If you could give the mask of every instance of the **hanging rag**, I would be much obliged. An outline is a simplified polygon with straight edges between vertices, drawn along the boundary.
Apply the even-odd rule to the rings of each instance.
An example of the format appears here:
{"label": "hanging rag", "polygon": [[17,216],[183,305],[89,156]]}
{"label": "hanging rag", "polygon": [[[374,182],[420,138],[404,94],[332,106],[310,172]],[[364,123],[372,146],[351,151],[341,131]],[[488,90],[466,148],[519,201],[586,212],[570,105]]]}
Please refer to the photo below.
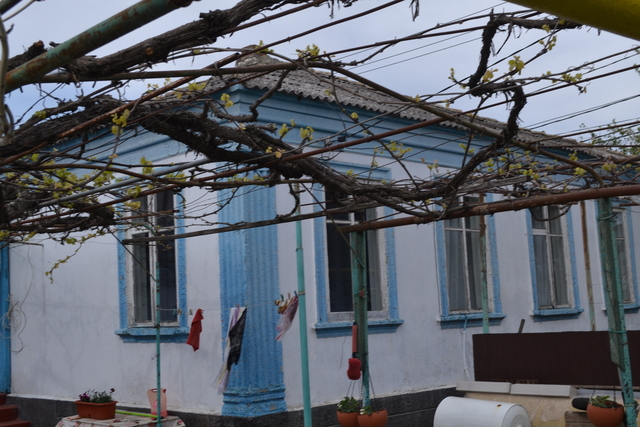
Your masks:
{"label": "hanging rag", "polygon": [[228,330],[226,341],[225,352],[223,359],[223,364],[219,372],[216,380],[218,392],[223,393],[227,390],[231,367],[232,364],[237,364],[240,357],[242,342],[246,320],[246,308],[242,307],[233,307],[230,311]]}
{"label": "hanging rag", "polygon": [[276,339],[277,341],[281,341],[286,332],[290,329],[294,318],[297,312],[298,306],[298,297],[297,295],[292,298],[284,312],[281,315],[276,327],[277,334]]}
{"label": "hanging rag", "polygon": [[230,346],[229,357],[228,355],[227,366],[228,370],[230,370],[232,364],[237,364],[239,360],[241,352],[242,343],[246,321],[246,309],[242,309],[242,312],[238,320],[229,332]]}
{"label": "hanging rag", "polygon": [[188,338],[186,342],[189,346],[190,344],[193,348],[194,352],[198,350],[200,345],[200,334],[202,331],[202,327],[203,313],[202,309],[198,309],[192,321],[190,330]]}

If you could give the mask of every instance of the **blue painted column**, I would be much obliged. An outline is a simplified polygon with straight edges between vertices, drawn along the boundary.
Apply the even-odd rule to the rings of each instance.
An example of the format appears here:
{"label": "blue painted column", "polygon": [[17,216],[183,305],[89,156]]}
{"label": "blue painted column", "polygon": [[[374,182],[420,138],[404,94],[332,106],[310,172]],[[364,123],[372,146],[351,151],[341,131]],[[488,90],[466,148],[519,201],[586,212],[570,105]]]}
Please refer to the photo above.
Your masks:
{"label": "blue painted column", "polygon": [[[286,411],[281,344],[275,340],[278,315],[273,301],[280,295],[278,267],[278,246],[276,225],[224,233],[220,237],[220,255],[222,340],[226,338],[230,308],[237,305],[247,307],[247,316],[241,354],[238,365],[233,365],[228,388],[224,396],[223,415],[246,417],[252,417]],[[274,218],[275,214],[275,188],[249,187],[237,190],[231,203],[221,210],[220,221],[225,223],[248,222]],[[232,193],[228,191],[221,194],[221,199],[226,200]]]}
{"label": "blue painted column", "polygon": [[[2,341],[0,348],[0,392],[9,392],[11,388],[11,334],[10,325],[1,325]],[[9,250],[7,246],[0,250],[0,312],[3,316],[9,311],[9,295],[10,291],[9,270]]]}

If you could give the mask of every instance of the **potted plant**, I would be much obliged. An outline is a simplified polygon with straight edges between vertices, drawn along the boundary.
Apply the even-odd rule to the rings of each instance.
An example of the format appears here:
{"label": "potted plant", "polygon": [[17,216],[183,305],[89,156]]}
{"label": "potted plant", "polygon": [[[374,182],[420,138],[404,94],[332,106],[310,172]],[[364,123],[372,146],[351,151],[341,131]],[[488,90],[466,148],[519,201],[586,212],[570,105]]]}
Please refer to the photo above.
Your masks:
{"label": "potted plant", "polygon": [[82,418],[88,418],[102,420],[115,418],[116,401],[113,401],[112,394],[116,391],[112,387],[109,392],[105,391],[98,392],[95,390],[89,390],[79,395],[79,400],[75,402],[78,415]]}
{"label": "potted plant", "polygon": [[618,427],[622,422],[625,415],[624,407],[616,402],[609,399],[609,396],[595,396],[590,398],[589,403],[587,406],[587,415],[592,424],[593,424],[597,427]]}
{"label": "potted plant", "polygon": [[337,410],[337,419],[339,423],[342,427],[358,427],[358,417],[359,411],[361,407],[360,401],[351,396],[351,397],[346,396],[338,403]]}
{"label": "potted plant", "polygon": [[388,413],[386,409],[381,410],[377,410],[371,406],[366,406],[360,409],[358,417],[358,425],[361,427],[384,427],[387,423],[388,417]]}

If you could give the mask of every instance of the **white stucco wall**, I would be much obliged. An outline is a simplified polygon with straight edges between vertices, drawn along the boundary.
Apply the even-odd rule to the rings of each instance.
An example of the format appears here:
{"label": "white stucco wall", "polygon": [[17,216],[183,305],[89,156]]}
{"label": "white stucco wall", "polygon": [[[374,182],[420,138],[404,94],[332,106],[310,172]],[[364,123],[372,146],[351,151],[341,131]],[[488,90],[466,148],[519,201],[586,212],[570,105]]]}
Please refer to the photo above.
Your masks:
{"label": "white stucco wall", "polygon": [[[11,248],[11,280],[15,330],[13,338],[12,387],[14,394],[73,400],[84,390],[116,388],[115,398],[125,405],[147,407],[146,390],[155,386],[155,344],[124,343],[114,332],[118,327],[118,303],[116,241],[111,235],[90,240],[74,257],[54,271],[53,283],[44,275],[45,271],[76,248],[47,241]],[[471,335],[482,332],[481,328],[441,329],[439,322],[440,306],[434,245],[434,225],[400,227],[395,230],[399,314],[405,323],[394,333],[370,335],[371,374],[375,393],[380,396],[451,386],[460,380],[473,379]],[[200,350],[194,352],[188,344],[162,343],[162,382],[167,389],[169,407],[186,411],[219,413],[223,400],[212,385],[222,360],[222,326],[220,318],[219,269],[217,261],[217,236],[211,235],[188,239],[187,248],[188,305],[190,309],[205,308]],[[585,311],[579,318],[536,323],[531,319],[532,302],[523,212],[496,214],[502,305],[506,317],[499,326],[491,326],[491,333],[517,332],[521,319],[525,319],[524,332],[589,330],[588,309],[582,262],[581,231],[575,231],[580,287],[580,302]],[[312,328],[317,317],[316,304],[313,221],[305,221],[302,228],[304,241],[312,402],[316,405],[333,402],[346,393],[349,382],[345,374],[351,351],[350,337],[318,338]],[[299,338],[299,327],[296,321],[282,343],[286,400],[289,408],[301,408],[302,402]],[[293,223],[278,226],[281,293],[297,290],[295,251],[295,227]],[[590,239],[597,326],[601,330],[606,328],[595,234]],[[629,328],[638,327],[637,315],[628,315]],[[579,212],[573,209],[575,227],[580,227]],[[278,202],[285,203],[286,197],[281,195]]]}

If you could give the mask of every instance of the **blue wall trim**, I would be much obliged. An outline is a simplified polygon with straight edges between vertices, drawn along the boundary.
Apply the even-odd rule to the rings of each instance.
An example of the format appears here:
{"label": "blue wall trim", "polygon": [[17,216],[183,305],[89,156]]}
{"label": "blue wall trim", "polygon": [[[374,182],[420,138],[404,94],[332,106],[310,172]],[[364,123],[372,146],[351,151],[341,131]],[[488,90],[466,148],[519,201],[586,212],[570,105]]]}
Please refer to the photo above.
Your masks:
{"label": "blue wall trim", "polygon": [[[224,393],[222,415],[252,417],[287,411],[284,395],[284,383],[282,353],[282,345],[275,340],[276,332],[275,328],[279,317],[273,304],[264,304],[268,301],[275,301],[281,293],[279,285],[277,225],[220,234],[220,278],[222,335],[223,345],[226,338],[230,309],[236,305],[247,307],[247,315],[241,355],[238,365],[232,366],[228,390]],[[233,196],[233,200],[219,213],[221,223],[251,222],[276,217],[275,197],[275,188],[263,187],[247,187],[233,191],[221,191],[221,201]]]}
{"label": "blue wall trim", "polygon": [[[314,130],[314,139],[318,141],[325,137],[340,135],[348,140],[367,136],[359,126],[354,127],[353,121],[339,109],[336,103],[300,98],[292,94],[276,93],[263,103],[259,119],[261,124],[275,123],[278,127],[285,122],[289,126],[290,120],[294,120],[298,127],[311,126]],[[441,167],[459,168],[465,154],[459,143],[467,143],[469,139],[467,132],[442,126],[431,126],[427,128],[399,134],[385,141],[400,141],[406,148],[413,148],[413,151],[405,154],[402,160],[420,162],[427,152],[426,162],[432,163],[437,160]],[[222,92],[228,92],[236,104],[231,108],[238,113],[246,114],[248,108],[265,90],[249,89],[237,85],[218,93],[213,97],[219,97]],[[387,117],[382,121],[369,122],[372,126],[369,130],[373,133],[380,133],[414,124],[415,121],[398,117]],[[347,113],[357,112],[360,123],[374,118],[378,113],[347,105]],[[374,147],[379,146],[379,142],[370,142],[356,147],[346,148],[344,152],[373,154]],[[473,138],[471,146],[477,150],[492,142],[489,138],[477,135]],[[284,141],[297,145],[300,141],[298,130],[285,135]],[[376,154],[381,164],[390,158],[390,154],[386,152]],[[312,146],[319,147],[318,143],[313,143]]]}
{"label": "blue wall trim", "polygon": [[577,264],[575,246],[575,238],[573,218],[570,210],[567,214],[568,241],[569,245],[570,264],[571,270],[571,283],[573,288],[574,302],[574,309],[579,310],[581,313],[583,310],[580,304],[580,289],[577,277]]}
{"label": "blue wall trim", "polygon": [[[115,334],[120,335],[124,343],[155,343],[156,339],[156,329],[151,327],[135,327],[131,328],[128,328],[116,330]],[[174,327],[160,327],[161,341],[164,343],[185,343],[189,333],[190,328]]]}
{"label": "blue wall trim", "polygon": [[[441,319],[440,325],[441,329],[452,329],[472,327],[483,327],[483,322],[482,313],[469,313],[465,314],[456,314],[447,316],[446,319]],[[489,326],[498,326],[506,316],[504,313],[489,313]]]}
{"label": "blue wall trim", "polygon": [[[148,342],[155,342],[155,335],[156,329],[152,327],[132,327],[129,323],[129,305],[127,297],[127,263],[128,253],[123,244],[119,244],[117,249],[118,259],[119,320],[119,329],[114,332],[120,336],[125,343]],[[161,341],[165,343],[173,342],[185,343],[189,333],[187,305],[186,239],[176,239],[176,246],[177,255],[178,303],[179,310],[178,319],[179,326],[160,328]],[[176,219],[176,234],[183,234],[185,230],[184,212],[185,208],[185,199],[181,193],[175,196],[177,214]],[[126,228],[119,224],[116,234],[118,241],[126,239]]]}
{"label": "blue wall trim", "polygon": [[636,308],[640,307],[640,298],[637,281],[637,269],[635,251],[635,241],[633,238],[634,235],[633,226],[632,214],[631,209],[627,208],[625,210],[628,233],[629,238],[627,239],[628,243],[630,263],[635,304],[631,308]]}
{"label": "blue wall trim", "polygon": [[[435,225],[436,247],[436,253],[438,265],[438,278],[441,306],[440,329],[462,328],[482,326],[482,312],[456,313],[451,313],[449,309],[447,285],[447,275],[445,249],[444,222],[439,220]],[[489,326],[499,325],[501,320],[506,316],[502,311],[502,305],[500,293],[500,279],[497,249],[496,224],[495,217],[492,215],[487,217],[487,265],[490,265],[491,273],[488,277],[492,291],[492,306],[489,315]],[[491,194],[486,194],[486,201],[491,202],[495,197]]]}
{"label": "blue wall trim", "polygon": [[444,225],[442,221],[438,221],[435,225],[436,251],[438,277],[438,284],[440,296],[441,308],[441,318],[446,319],[450,318],[447,285],[447,272],[446,265],[445,246]]}
{"label": "blue wall trim", "polygon": [[[0,392],[11,392],[11,328],[8,322],[2,322],[2,344],[0,347]],[[9,268],[9,247],[3,247],[0,251],[0,314],[7,315],[9,308],[10,283]]]}
{"label": "blue wall trim", "polygon": [[[316,334],[318,338],[326,338],[348,336],[352,336],[352,330],[353,322],[329,322],[325,323],[316,323],[314,326]],[[401,319],[371,319],[368,323],[368,331],[370,335],[372,334],[391,333],[396,331],[405,321]]]}
{"label": "blue wall trim", "polygon": [[[190,327],[187,316],[187,268],[186,245],[186,239],[177,239],[176,242],[178,269],[177,273],[178,285],[178,308],[182,314],[178,316],[179,329],[186,329],[188,335]],[[176,234],[184,234],[186,230],[184,213],[186,210],[186,199],[182,193],[177,193],[174,199],[177,212],[176,220]]]}
{"label": "blue wall trim", "polygon": [[[329,322],[327,263],[325,217],[320,217],[313,220],[314,227],[315,261],[317,304],[318,322],[313,326],[317,337],[325,338],[349,335],[351,331],[352,322]],[[394,228],[384,229],[384,248],[386,261],[387,307],[387,319],[369,319],[369,332],[372,334],[393,332],[405,322],[399,318],[399,309],[397,291],[397,280]],[[341,172],[352,170],[355,176],[361,176],[378,181],[391,179],[391,171],[387,168],[379,168],[373,171],[366,165],[337,162],[329,162],[331,167]],[[315,185],[312,190],[315,198],[320,201],[324,201],[324,190],[319,186]],[[383,215],[392,215],[392,209],[384,207]],[[313,210],[317,211],[322,208],[316,205]]]}
{"label": "blue wall trim", "polygon": [[557,308],[555,309],[543,309],[545,310],[535,309],[533,311],[533,317],[534,321],[539,322],[558,320],[576,319],[585,309],[580,308]]}
{"label": "blue wall trim", "polygon": [[[499,271],[499,267],[497,245],[497,229],[495,215],[490,215],[487,220],[489,252],[488,254],[491,267],[493,290],[493,312],[496,320],[506,316],[502,314],[502,305],[500,289],[501,289],[501,284]],[[494,202],[494,194],[487,194],[485,198],[487,202]]]}

